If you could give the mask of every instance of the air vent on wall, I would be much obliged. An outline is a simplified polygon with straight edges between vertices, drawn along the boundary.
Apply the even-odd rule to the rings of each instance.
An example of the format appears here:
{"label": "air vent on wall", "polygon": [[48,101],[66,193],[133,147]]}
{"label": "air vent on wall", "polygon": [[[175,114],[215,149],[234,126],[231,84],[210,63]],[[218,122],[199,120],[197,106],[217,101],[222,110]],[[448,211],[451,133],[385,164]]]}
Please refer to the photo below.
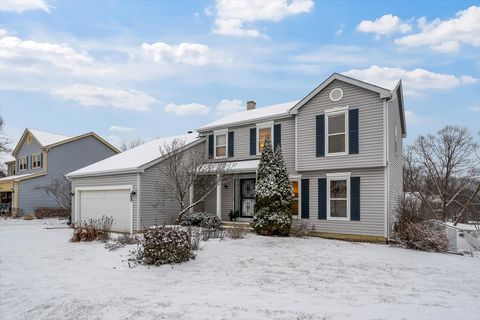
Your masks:
{"label": "air vent on wall", "polygon": [[343,93],[342,89],[339,88],[335,88],[331,90],[330,95],[330,100],[335,102],[341,100],[343,96]]}

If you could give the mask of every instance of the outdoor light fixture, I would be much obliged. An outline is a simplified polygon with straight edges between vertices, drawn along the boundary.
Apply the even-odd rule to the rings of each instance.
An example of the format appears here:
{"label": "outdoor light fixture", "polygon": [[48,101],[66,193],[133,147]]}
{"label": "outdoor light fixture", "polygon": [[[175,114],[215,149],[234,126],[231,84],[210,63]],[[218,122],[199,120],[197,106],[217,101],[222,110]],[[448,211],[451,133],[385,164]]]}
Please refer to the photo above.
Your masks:
{"label": "outdoor light fixture", "polygon": [[226,183],[224,186],[225,189],[228,189],[228,185]]}
{"label": "outdoor light fixture", "polygon": [[72,197],[76,194],[74,192],[70,192],[71,197]]}
{"label": "outdoor light fixture", "polygon": [[133,198],[136,194],[136,192],[132,190],[130,194],[130,200],[132,203],[133,199]]}

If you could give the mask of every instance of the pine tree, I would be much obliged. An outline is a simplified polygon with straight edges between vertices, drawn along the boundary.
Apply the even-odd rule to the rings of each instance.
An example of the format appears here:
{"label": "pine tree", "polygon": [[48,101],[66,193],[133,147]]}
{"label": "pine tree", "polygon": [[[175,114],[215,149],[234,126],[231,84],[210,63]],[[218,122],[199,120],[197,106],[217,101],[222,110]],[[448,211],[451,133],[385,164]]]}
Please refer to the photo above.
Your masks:
{"label": "pine tree", "polygon": [[270,140],[268,137],[265,141],[264,149],[261,156],[257,174],[254,198],[255,198],[254,215],[251,223],[253,228],[258,234],[267,235],[276,235],[289,236],[292,222],[291,207],[293,196],[292,188],[288,177],[288,173],[283,158],[280,147],[278,147],[274,154]]}

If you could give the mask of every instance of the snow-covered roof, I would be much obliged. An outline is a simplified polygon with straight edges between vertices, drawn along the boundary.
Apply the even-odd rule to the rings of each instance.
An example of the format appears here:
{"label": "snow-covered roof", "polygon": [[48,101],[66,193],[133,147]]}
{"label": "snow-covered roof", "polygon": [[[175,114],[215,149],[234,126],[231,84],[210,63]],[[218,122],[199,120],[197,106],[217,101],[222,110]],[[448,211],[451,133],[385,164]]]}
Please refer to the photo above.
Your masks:
{"label": "snow-covered roof", "polygon": [[162,157],[160,147],[162,146],[171,144],[175,139],[182,141],[184,141],[185,145],[190,144],[200,139],[197,132],[188,134],[156,139],[153,140],[131,149],[100,161],[88,166],[69,173],[65,176],[70,177],[75,177],[102,174],[134,172],[138,172],[142,166],[146,165]]}
{"label": "snow-covered roof", "polygon": [[269,106],[255,108],[257,109],[243,111],[231,114],[221,118],[199,128],[198,131],[207,131],[216,128],[228,126],[233,125],[239,125],[252,122],[252,121],[267,120],[281,116],[289,116],[289,110],[299,102],[297,101],[293,101]]}
{"label": "snow-covered roof", "polygon": [[21,179],[34,175],[38,175],[38,173],[30,173],[26,174],[22,174],[9,176],[1,178],[0,177],[0,182],[8,181],[13,180]]}
{"label": "snow-covered roof", "polygon": [[4,163],[13,162],[17,159],[11,155],[6,153],[0,155],[0,158]]}
{"label": "snow-covered roof", "polygon": [[64,135],[57,134],[33,129],[27,129],[42,146],[47,146],[53,144],[72,138],[72,137]]}
{"label": "snow-covered roof", "polygon": [[[226,163],[224,168],[225,172],[232,173],[252,172],[256,172],[259,164],[260,159],[253,159],[255,160],[237,161],[230,161]],[[204,171],[206,173],[212,172],[216,172],[219,168],[218,169],[218,164],[214,163],[210,163],[199,166],[200,171]],[[220,164],[223,166],[224,163]]]}

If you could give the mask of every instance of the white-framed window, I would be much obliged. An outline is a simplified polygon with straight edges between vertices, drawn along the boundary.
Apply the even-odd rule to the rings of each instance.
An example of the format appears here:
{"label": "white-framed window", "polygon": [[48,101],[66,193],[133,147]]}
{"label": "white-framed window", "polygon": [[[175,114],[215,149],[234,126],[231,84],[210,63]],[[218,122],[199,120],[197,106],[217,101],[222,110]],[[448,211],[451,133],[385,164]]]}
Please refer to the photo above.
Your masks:
{"label": "white-framed window", "polygon": [[348,154],[348,107],[341,108],[337,108],[325,111],[325,138],[326,156],[340,155],[344,155]]}
{"label": "white-framed window", "polygon": [[40,168],[41,166],[41,154],[33,154],[32,157],[32,168]]}
{"label": "white-framed window", "polygon": [[21,157],[18,158],[19,166],[19,171],[27,170],[27,157],[25,156]]}
{"label": "white-framed window", "polygon": [[214,144],[215,142],[214,154],[215,158],[223,158],[227,157],[228,141],[228,136],[227,138],[228,130],[220,130],[214,132]]}
{"label": "white-framed window", "polygon": [[292,215],[298,217],[299,213],[299,181],[297,180],[291,180],[292,186],[293,195],[292,208]]}
{"label": "white-framed window", "polygon": [[333,174],[327,174],[327,220],[350,220],[350,173],[337,173]]}
{"label": "white-framed window", "polygon": [[256,129],[257,127],[257,154],[261,154],[264,148],[266,138],[268,137],[273,145],[273,121],[268,121],[270,122],[261,123],[257,124]]}

